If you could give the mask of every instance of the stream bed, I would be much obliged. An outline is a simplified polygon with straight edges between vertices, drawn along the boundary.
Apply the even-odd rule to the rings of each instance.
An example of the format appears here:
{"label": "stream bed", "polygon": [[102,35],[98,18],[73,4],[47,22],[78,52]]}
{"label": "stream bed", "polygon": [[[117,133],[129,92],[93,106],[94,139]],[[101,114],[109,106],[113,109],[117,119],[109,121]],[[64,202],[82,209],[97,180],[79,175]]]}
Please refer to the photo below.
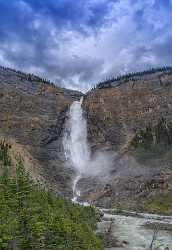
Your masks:
{"label": "stream bed", "polygon": [[[159,246],[158,250],[165,249],[172,250],[172,217],[168,216],[162,216],[154,214],[138,214],[130,212],[124,211],[123,210],[121,214],[114,210],[108,209],[100,209],[104,214],[101,222],[98,223],[98,231],[104,234],[110,234],[111,242],[117,242],[113,245],[108,247],[104,250],[146,250],[155,249]],[[150,248],[152,241],[153,240],[152,248]]]}

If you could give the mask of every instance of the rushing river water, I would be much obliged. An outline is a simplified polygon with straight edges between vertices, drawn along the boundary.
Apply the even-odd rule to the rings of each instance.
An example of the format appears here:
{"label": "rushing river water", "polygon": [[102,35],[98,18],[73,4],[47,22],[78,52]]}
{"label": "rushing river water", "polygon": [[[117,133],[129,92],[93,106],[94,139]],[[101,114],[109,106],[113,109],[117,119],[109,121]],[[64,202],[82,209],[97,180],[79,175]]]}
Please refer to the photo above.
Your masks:
{"label": "rushing river water", "polygon": [[[98,223],[98,230],[102,232],[102,233],[106,233],[111,225],[111,237],[117,239],[118,243],[116,247],[106,248],[108,250],[149,250],[150,248],[153,237],[154,235],[154,243],[152,248],[153,250],[158,247],[164,250],[168,246],[170,250],[172,250],[172,217],[168,216],[161,216],[153,214],[140,214],[136,215],[131,213],[131,215],[125,215],[115,214],[115,210],[101,209],[103,211],[104,215],[101,222]],[[128,212],[125,210],[124,214]],[[162,228],[159,231],[158,228]],[[148,227],[151,226],[151,229]]]}

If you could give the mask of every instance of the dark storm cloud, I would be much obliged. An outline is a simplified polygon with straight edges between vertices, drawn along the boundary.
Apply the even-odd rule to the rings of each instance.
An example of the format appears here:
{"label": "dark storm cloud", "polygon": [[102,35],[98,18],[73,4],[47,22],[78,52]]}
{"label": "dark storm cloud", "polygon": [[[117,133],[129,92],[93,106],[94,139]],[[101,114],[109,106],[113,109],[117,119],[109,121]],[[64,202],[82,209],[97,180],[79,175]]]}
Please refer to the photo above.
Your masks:
{"label": "dark storm cloud", "polygon": [[172,50],[172,40],[171,17],[172,6],[171,1],[142,0],[79,0],[75,1],[71,0],[51,0],[47,1],[39,0],[0,0],[0,64],[35,73],[51,79],[67,87],[85,90],[98,81],[115,74],[126,72],[164,64],[172,64],[171,56]]}

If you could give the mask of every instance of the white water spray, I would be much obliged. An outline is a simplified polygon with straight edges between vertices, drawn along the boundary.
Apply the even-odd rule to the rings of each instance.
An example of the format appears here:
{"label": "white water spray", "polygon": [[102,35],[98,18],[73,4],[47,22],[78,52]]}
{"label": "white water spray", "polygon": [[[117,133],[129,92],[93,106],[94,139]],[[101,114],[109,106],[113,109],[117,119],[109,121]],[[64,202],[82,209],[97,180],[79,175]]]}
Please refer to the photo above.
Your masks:
{"label": "white water spray", "polygon": [[64,137],[63,142],[64,149],[66,158],[70,163],[75,170],[76,172],[76,177],[73,182],[73,195],[74,197],[78,195],[79,194],[77,190],[77,184],[82,175],[85,174],[87,166],[89,165],[90,159],[90,149],[87,142],[87,126],[86,121],[83,115],[83,111],[81,106],[82,104],[83,99],[82,97],[80,101],[74,101],[71,106],[70,109],[69,114],[69,118],[67,124],[67,130]]}
{"label": "white water spray", "polygon": [[80,196],[80,192],[77,187],[78,181],[83,177],[94,176],[98,176],[103,178],[107,177],[110,172],[110,168],[113,162],[113,157],[112,153],[108,153],[104,151],[96,151],[92,157],[90,147],[87,140],[87,123],[84,117],[82,107],[83,98],[79,101],[74,101],[70,107],[69,113],[69,117],[66,123],[66,128],[63,140],[63,145],[66,159],[68,163],[75,171],[76,175],[73,181],[73,193],[74,201],[76,201],[78,196]]}

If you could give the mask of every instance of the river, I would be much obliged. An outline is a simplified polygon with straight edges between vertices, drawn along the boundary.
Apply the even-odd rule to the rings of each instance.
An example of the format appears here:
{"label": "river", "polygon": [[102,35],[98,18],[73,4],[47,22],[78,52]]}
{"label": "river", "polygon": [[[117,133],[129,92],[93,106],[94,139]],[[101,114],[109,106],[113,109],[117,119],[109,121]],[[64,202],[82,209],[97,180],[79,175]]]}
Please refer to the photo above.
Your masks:
{"label": "river", "polygon": [[[137,214],[126,211],[123,211],[123,214],[118,214],[116,210],[110,209],[100,209],[103,214],[102,220],[98,224],[98,231],[106,234],[107,232],[110,234],[110,238],[116,239],[116,246],[104,249],[107,250],[146,250],[160,248],[157,250],[161,250],[167,249],[172,250],[172,217],[168,216],[162,216],[154,214]],[[153,240],[152,249],[150,247]]]}

